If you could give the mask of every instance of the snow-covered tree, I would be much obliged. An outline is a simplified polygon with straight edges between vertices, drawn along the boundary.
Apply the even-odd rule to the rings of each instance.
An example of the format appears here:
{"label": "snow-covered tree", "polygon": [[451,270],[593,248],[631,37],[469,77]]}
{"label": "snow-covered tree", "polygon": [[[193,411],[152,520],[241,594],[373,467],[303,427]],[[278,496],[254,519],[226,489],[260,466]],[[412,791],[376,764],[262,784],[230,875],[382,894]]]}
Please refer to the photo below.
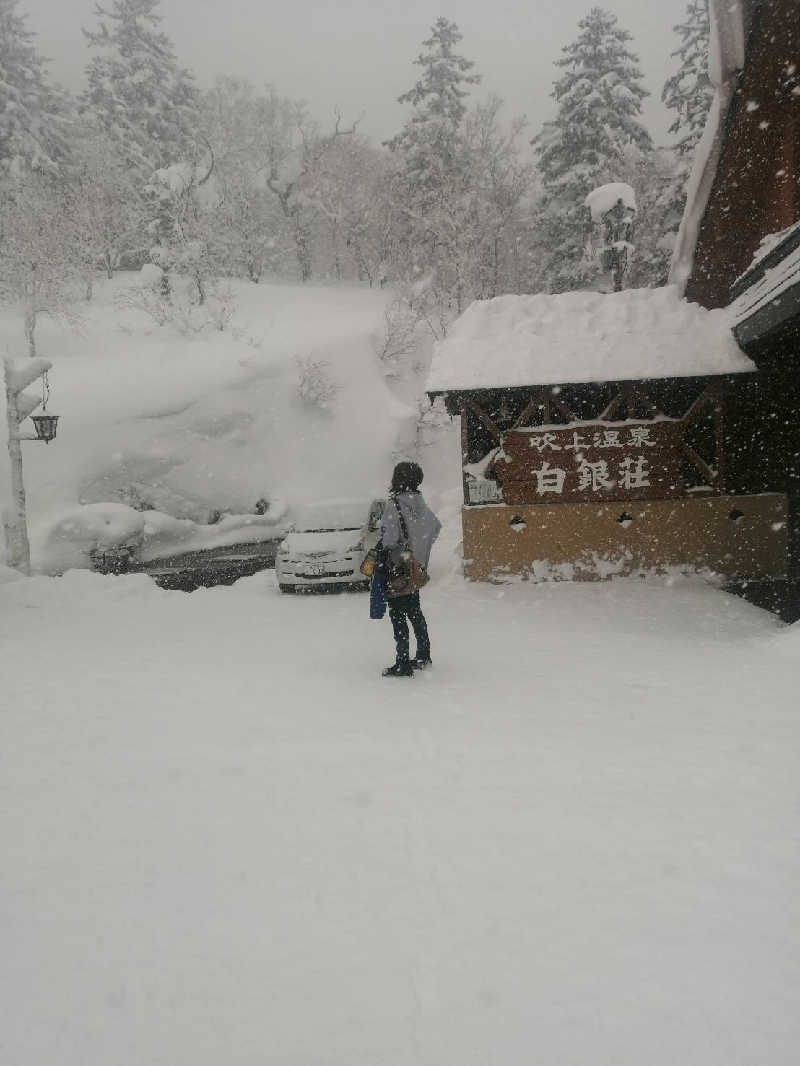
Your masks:
{"label": "snow-covered tree", "polygon": [[401,153],[404,167],[411,184],[415,185],[421,198],[427,198],[435,205],[448,164],[452,165],[461,125],[467,111],[465,100],[469,91],[465,86],[480,83],[480,75],[473,72],[474,63],[454,51],[463,36],[455,23],[439,17],[431,29],[431,37],[423,42],[424,51],[413,62],[422,68],[421,76],[411,89],[398,98],[398,102],[412,105],[413,113],[400,132],[386,144],[391,150]]}
{"label": "snow-covered tree", "polygon": [[465,212],[469,212],[468,191],[471,179],[468,154],[462,134],[469,86],[479,82],[480,76],[473,72],[474,63],[455,51],[463,36],[455,23],[440,17],[433,25],[430,37],[423,42],[423,51],[414,62],[422,71],[421,76],[409,91],[399,97],[399,102],[412,105],[413,112],[401,131],[386,144],[399,158],[398,193],[404,217],[402,238],[411,272],[433,271],[442,293],[449,292],[459,311],[468,296],[469,282],[464,273],[464,239],[468,228]]}
{"label": "snow-covered tree", "polygon": [[294,247],[289,225],[280,204],[267,184],[272,151],[281,156],[288,155],[294,126],[287,120],[285,136],[278,115],[277,95],[271,87],[259,91],[245,79],[221,76],[202,99],[202,124],[216,156],[214,180],[220,196],[220,206],[216,213],[214,238],[220,262],[226,273],[243,276],[257,283],[265,273],[294,273]]}
{"label": "snow-covered tree", "polygon": [[627,47],[632,36],[619,25],[614,15],[596,6],[579,23],[579,37],[563,49],[563,57],[555,62],[564,72],[554,84],[553,96],[558,106],[555,120],[547,125],[535,141],[544,194],[537,214],[538,286],[554,292],[581,288],[590,283],[595,267],[586,254],[586,242],[591,230],[591,217],[583,202],[592,189],[610,181],[626,181],[632,149],[644,155],[652,150],[651,138],[639,120],[642,101],[646,95],[636,55]]}
{"label": "snow-covered tree", "polygon": [[662,100],[669,109],[676,112],[676,116],[668,131],[678,137],[674,147],[680,155],[692,157],[704,128],[713,93],[708,72],[710,27],[709,23],[708,0],[689,0],[684,21],[673,28],[680,38],[680,46],[671,55],[680,59],[679,69],[665,82],[662,92]]}
{"label": "snow-covered tree", "polygon": [[34,45],[34,34],[27,29],[25,17],[17,13],[18,0],[0,0],[0,174],[17,173],[24,167],[53,172],[68,155],[69,105],[67,98],[49,82],[43,61]]}
{"label": "snow-covered tree", "polygon": [[72,165],[69,170],[65,196],[87,270],[87,296],[91,295],[92,279],[98,268],[103,268],[108,278],[112,277],[124,252],[136,249],[145,250],[148,246],[146,231],[147,212],[142,189],[138,186],[134,173],[120,155],[114,143],[101,129],[84,128],[73,150]]}
{"label": "snow-covered tree", "polygon": [[219,194],[219,204],[210,220],[212,241],[220,271],[227,275],[246,278],[257,284],[265,275],[287,273],[287,267],[292,255],[291,242],[283,215],[275,199],[264,186],[254,183],[245,170],[221,168],[215,179]]}
{"label": "snow-covered tree", "polygon": [[153,217],[148,227],[154,240],[150,254],[152,262],[163,271],[163,290],[165,295],[170,296],[172,273],[188,278],[194,290],[193,299],[200,307],[205,304],[210,285],[218,272],[211,238],[212,226],[211,219],[219,203],[217,190],[207,185],[214,169],[214,155],[209,151],[208,158],[201,164],[183,161],[155,171],[145,189]]}
{"label": "snow-covered tree", "polygon": [[159,29],[161,19],[157,12],[159,0],[111,0],[109,6],[96,2],[97,29],[84,32],[94,53],[87,68],[88,87],[82,98],[82,107],[115,142],[126,161],[143,175],[190,157],[196,148],[199,96],[191,74],[179,66],[169,37]]}
{"label": "snow-covered tree", "polygon": [[337,113],[334,129],[324,132],[295,105],[294,120],[295,129],[291,129],[292,114],[291,101],[279,101],[280,107],[275,116],[278,120],[275,129],[277,136],[270,147],[267,186],[278,200],[293,237],[302,281],[309,281],[312,275],[312,255],[313,233],[320,205],[319,197],[314,191],[315,184],[319,186],[327,159],[341,141],[356,135],[357,122],[345,128],[341,128],[341,116]]}
{"label": "snow-covered tree", "polygon": [[35,330],[40,316],[69,317],[85,282],[85,263],[65,194],[65,186],[50,175],[28,170],[15,179],[9,179],[0,186],[0,300],[22,311],[29,356],[37,355]]}
{"label": "snow-covered tree", "polygon": [[375,148],[356,132],[348,136],[337,138],[327,145],[305,175],[302,187],[303,200],[308,210],[313,211],[315,223],[312,230],[319,269],[337,279],[356,276],[372,285],[379,283],[386,265],[392,257],[392,242],[396,211],[390,192],[393,175],[392,159],[385,150]]}
{"label": "snow-covered tree", "polygon": [[639,207],[636,230],[636,250],[631,263],[628,283],[633,287],[652,287],[666,284],[676,237],[683,213],[686,175],[685,158],[677,156],[673,149],[660,148],[645,157],[632,182],[635,188]]}
{"label": "snow-covered tree", "polygon": [[398,210],[392,194],[394,172],[392,159],[385,152],[356,141],[352,152],[348,153],[344,176],[351,176],[342,204],[341,232],[347,250],[353,262],[358,279],[367,281],[371,287],[386,284],[392,263],[397,259],[395,252]]}
{"label": "snow-covered tree", "polygon": [[520,292],[519,243],[526,218],[526,199],[531,188],[533,169],[530,161],[523,157],[520,142],[526,124],[523,118],[516,118],[506,130],[499,119],[503,101],[494,94],[484,102],[478,104],[465,116],[463,137],[467,148],[471,176],[472,226],[475,259],[473,282],[474,296],[490,298],[505,292]]}
{"label": "snow-covered tree", "polygon": [[[320,205],[312,190],[328,155],[336,146],[355,135],[356,123],[343,127],[338,113],[334,127],[326,132],[310,118],[303,103],[281,96],[271,84],[259,90],[244,79],[222,78],[204,98],[203,121],[218,160],[218,173],[223,185],[236,188],[242,210],[246,213],[252,210],[272,228],[265,236],[264,252],[272,248],[271,260],[278,264],[286,247],[291,249],[295,262],[294,271],[304,281],[311,279]],[[281,222],[276,225],[276,207]]]}

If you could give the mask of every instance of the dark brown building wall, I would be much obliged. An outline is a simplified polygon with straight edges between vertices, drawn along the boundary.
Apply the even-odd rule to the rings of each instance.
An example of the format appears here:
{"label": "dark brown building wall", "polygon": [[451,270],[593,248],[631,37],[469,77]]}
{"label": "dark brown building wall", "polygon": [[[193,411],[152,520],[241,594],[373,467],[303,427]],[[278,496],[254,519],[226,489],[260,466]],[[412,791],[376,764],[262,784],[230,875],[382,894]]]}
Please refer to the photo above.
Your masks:
{"label": "dark brown building wall", "polygon": [[712,308],[728,304],[730,285],[748,268],[763,236],[781,231],[800,219],[800,0],[760,0],[755,4],[744,69],[726,121],[726,137],[708,207],[700,228],[693,271],[686,288],[687,298]]}

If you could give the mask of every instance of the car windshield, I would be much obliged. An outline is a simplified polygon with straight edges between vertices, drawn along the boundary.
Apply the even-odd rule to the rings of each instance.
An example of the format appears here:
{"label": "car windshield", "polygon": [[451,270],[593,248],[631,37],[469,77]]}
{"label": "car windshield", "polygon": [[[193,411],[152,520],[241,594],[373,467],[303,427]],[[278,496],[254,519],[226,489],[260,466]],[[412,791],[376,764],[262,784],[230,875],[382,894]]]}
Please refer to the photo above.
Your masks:
{"label": "car windshield", "polygon": [[349,532],[360,531],[368,521],[370,505],[369,501],[334,501],[332,502],[305,507],[298,515],[294,524],[295,531],[305,533]]}

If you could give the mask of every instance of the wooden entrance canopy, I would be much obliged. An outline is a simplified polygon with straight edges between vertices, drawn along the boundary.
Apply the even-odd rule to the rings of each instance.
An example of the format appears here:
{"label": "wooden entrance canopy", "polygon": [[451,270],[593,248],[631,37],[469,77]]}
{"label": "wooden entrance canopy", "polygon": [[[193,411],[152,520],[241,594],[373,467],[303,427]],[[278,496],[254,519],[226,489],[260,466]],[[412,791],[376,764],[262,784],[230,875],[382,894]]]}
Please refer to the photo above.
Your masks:
{"label": "wooden entrance canopy", "polygon": [[[442,396],[448,412],[461,416],[465,572],[469,577],[494,580],[515,572],[524,576],[591,577],[673,566],[747,575],[781,574],[786,568],[786,500],[781,494],[765,494],[752,453],[753,435],[740,418],[739,397],[754,368],[736,347],[725,321],[714,349],[697,358],[715,373],[686,374],[687,360],[699,343],[714,344],[702,309],[685,307],[669,293],[649,291],[609,295],[580,293],[546,297],[505,297],[470,309],[436,353],[427,390],[432,397]],[[678,373],[627,378],[615,375],[616,366],[651,368],[655,363]],[[591,368],[595,376],[585,380],[553,379],[558,369]],[[662,317],[665,331],[657,336],[631,329],[633,316],[656,331]],[[571,348],[566,359],[558,356],[561,326],[568,328]],[[605,314],[611,330],[617,322],[620,344],[597,326]],[[525,367],[538,368],[545,380],[521,382]],[[691,336],[669,336],[678,320]],[[594,346],[587,352],[573,345],[575,336],[586,346],[594,335]],[[513,328],[504,345],[503,320]],[[484,321],[463,323],[470,314]]]}

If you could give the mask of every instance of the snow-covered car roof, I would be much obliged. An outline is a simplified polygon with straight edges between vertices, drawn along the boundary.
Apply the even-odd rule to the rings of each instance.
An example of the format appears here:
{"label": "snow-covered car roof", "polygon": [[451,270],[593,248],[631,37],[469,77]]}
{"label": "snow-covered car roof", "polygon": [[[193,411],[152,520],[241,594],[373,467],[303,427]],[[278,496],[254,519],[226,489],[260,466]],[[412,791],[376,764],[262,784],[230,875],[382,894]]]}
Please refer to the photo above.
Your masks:
{"label": "snow-covered car roof", "polygon": [[455,323],[445,340],[437,344],[426,388],[429,393],[539,385],[703,376],[755,370],[754,364],[740,350],[731,331],[726,311],[705,309],[682,298],[674,285],[657,289],[635,289],[609,294],[590,292],[504,296],[485,301],[475,301]]}

